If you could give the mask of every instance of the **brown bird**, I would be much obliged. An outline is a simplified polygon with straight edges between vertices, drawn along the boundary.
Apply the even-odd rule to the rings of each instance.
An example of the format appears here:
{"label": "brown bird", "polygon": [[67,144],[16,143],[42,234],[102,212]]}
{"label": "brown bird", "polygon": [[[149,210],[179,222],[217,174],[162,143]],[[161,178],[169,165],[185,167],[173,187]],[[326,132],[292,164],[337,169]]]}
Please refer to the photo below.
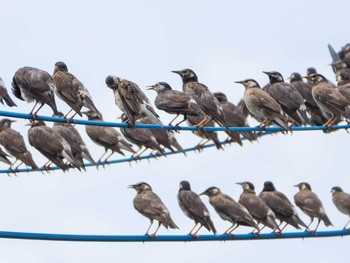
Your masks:
{"label": "brown bird", "polygon": [[314,192],[312,192],[310,184],[306,183],[305,181],[294,186],[299,188],[299,192],[295,194],[294,199],[295,204],[307,215],[310,217],[311,221],[307,228],[309,229],[309,228],[313,221],[315,217],[318,218],[318,223],[316,227],[312,232],[316,232],[317,229],[321,221],[322,220],[326,226],[328,226],[332,225],[332,224],[327,215],[321,201],[318,197]]}
{"label": "brown bird", "polygon": [[[336,186],[334,187],[333,187],[331,191],[332,193],[332,200],[334,204],[340,212],[349,216],[350,218],[350,194],[344,192],[341,187]],[[347,225],[350,223],[350,219],[343,228],[346,229]]]}
{"label": "brown bird", "polygon": [[31,167],[35,170],[38,170],[39,168],[34,161],[31,154],[27,149],[22,135],[18,132],[11,128],[11,123],[16,121],[5,118],[0,120],[0,143],[5,149],[9,153],[16,158],[15,162],[11,165],[11,169],[18,160],[20,161],[20,164],[15,167],[14,170],[17,170],[22,163],[26,165]]}
{"label": "brown bird", "polygon": [[55,92],[57,96],[69,105],[72,109],[63,117],[67,117],[71,110],[76,111],[72,118],[77,114],[82,116],[81,110],[83,106],[96,113],[102,118],[102,114],[98,110],[92,100],[91,96],[86,88],[74,75],[69,72],[67,66],[64,62],[60,61],[55,63],[53,78],[56,87]]}
{"label": "brown bird", "polygon": [[[36,103],[29,114],[36,115],[42,107],[46,104],[50,106],[56,116],[57,112],[58,113],[54,95],[55,85],[52,78],[50,74],[45,71],[32,67],[25,67],[18,69],[13,78],[12,87],[12,92],[18,99],[26,101],[27,103],[35,101]],[[34,110],[39,102],[41,105],[34,113]]]}
{"label": "brown bird", "polygon": [[17,106],[13,101],[9,95],[6,88],[4,81],[0,77],[0,103],[3,104],[4,104],[4,102],[10,107]]}
{"label": "brown bird", "polygon": [[[140,213],[144,216],[150,219],[151,223],[149,227],[146,232],[146,235],[150,236],[154,236],[155,237],[161,225],[163,225],[166,229],[170,228],[174,229],[178,229],[178,227],[171,218],[170,213],[166,206],[163,203],[157,194],[153,192],[151,186],[145,182],[141,182],[128,187],[137,190],[137,194],[133,201],[134,208]],[[148,233],[152,225],[154,220],[158,220],[158,226],[155,232],[151,235]]]}
{"label": "brown bird", "polygon": [[276,221],[275,215],[272,209],[261,199],[257,196],[255,192],[255,188],[253,184],[249,182],[236,183],[243,187],[243,192],[240,196],[239,203],[243,205],[249,212],[256,221],[276,231],[282,232],[281,231]]}
{"label": "brown bird", "polygon": [[268,126],[271,122],[281,127],[287,131],[290,129],[285,121],[281,107],[276,100],[272,98],[269,94],[261,89],[259,84],[255,80],[251,79],[248,79],[243,81],[236,81],[236,83],[242,84],[245,88],[245,90],[243,98],[245,103],[251,114],[263,120],[258,127],[264,127]]}

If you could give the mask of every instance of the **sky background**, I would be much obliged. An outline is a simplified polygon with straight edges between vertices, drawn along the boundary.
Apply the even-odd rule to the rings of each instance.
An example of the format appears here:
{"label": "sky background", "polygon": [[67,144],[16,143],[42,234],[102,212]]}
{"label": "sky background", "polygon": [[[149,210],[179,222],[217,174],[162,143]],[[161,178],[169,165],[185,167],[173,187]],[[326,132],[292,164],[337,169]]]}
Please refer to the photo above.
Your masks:
{"label": "sky background", "polygon": [[[182,86],[180,77],[170,71],[191,68],[196,72],[201,82],[206,84],[211,90],[225,92],[231,102],[238,103],[245,89],[234,81],[254,77],[262,86],[268,82],[267,76],[262,71],[278,70],[286,79],[293,72],[305,73],[308,67],[313,66],[331,80],[336,81],[329,64],[331,60],[327,47],[330,42],[337,51],[349,41],[348,12],[350,3],[346,1],[294,1],[290,2],[272,1],[174,1],[170,3],[166,1],[11,1],[1,1],[0,24],[2,37],[0,53],[1,61],[0,74],[10,91],[12,78],[16,70],[24,66],[33,66],[52,73],[56,61],[65,61],[69,70],[85,84],[106,121],[116,121],[121,113],[115,104],[112,91],[106,87],[104,80],[107,75],[111,74],[136,82],[153,103],[156,94],[152,91],[145,91],[146,86],[165,80],[175,89],[180,90]],[[349,150],[349,134],[342,130],[326,135],[321,132],[295,132],[291,135],[276,135],[265,137],[254,143],[244,142],[244,146],[227,146],[223,152],[211,147],[200,154],[192,152],[186,157],[181,154],[138,163],[110,165],[104,169],[88,168],[86,172],[70,171],[65,173],[58,171],[48,174],[38,172],[9,177],[5,173],[0,178],[1,209],[0,230],[48,233],[121,235],[140,235],[146,232],[149,221],[133,209],[132,201],[136,192],[126,186],[141,181],[148,182],[170,210],[173,218],[180,230],[160,229],[159,235],[176,234],[187,234],[194,223],[184,215],[177,204],[178,185],[181,180],[188,180],[197,194],[212,186],[216,186],[237,200],[243,189],[235,182],[250,181],[255,184],[258,194],[266,180],[272,180],[277,188],[292,199],[297,190],[293,185],[303,181],[309,182],[321,199],[334,227],[328,229],[321,223],[319,230],[341,229],[349,219],[336,209],[331,200],[331,188],[337,184],[350,193],[350,178],[348,174]],[[125,262],[179,262],[190,261],[205,262],[235,260],[281,262],[309,261],[316,262],[350,262],[349,237],[339,238],[254,241],[171,243],[75,243],[0,239],[0,262]],[[28,144],[26,120],[19,120],[12,126],[23,135],[37,163],[42,166],[47,160]],[[87,137],[83,126],[77,127],[96,161],[104,151]],[[183,147],[195,146],[201,139],[188,131],[176,135]],[[221,220],[209,204],[207,197],[203,197],[219,233],[223,233],[231,224]],[[12,109],[2,105],[1,109],[28,113],[33,106],[14,98],[19,107]],[[58,109],[66,113],[69,107],[56,97]],[[164,124],[174,117],[158,111]],[[39,112],[44,115],[52,115],[51,109],[47,105]],[[248,233],[252,229],[241,227],[235,233]],[[310,219],[298,209],[301,218],[308,224]],[[5,169],[8,165],[0,164],[0,168]],[[199,234],[208,234],[204,228]],[[224,134],[220,133],[220,139],[225,139]],[[257,123],[250,119],[252,126]],[[285,231],[295,231],[288,227]]]}

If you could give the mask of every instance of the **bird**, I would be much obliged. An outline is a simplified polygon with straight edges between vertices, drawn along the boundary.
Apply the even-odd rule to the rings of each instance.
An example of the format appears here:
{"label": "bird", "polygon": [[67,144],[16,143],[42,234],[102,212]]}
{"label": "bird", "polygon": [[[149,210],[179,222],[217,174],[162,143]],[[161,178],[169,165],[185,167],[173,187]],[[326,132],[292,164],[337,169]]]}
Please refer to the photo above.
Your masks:
{"label": "bird", "polygon": [[341,60],[346,63],[346,64],[350,66],[350,43],[348,43],[343,47],[342,47],[341,51],[338,53]]}
{"label": "bird", "polygon": [[268,89],[268,94],[277,101],[280,105],[282,109],[292,120],[292,125],[294,124],[301,125],[305,125],[310,123],[306,113],[306,107],[302,96],[294,86],[290,84],[285,82],[283,77],[280,72],[275,71],[267,72],[268,71],[263,71],[269,78],[271,86]]}
{"label": "bird", "polygon": [[218,214],[223,220],[231,222],[232,224],[225,232],[225,234],[230,235],[237,228],[241,225],[255,228],[259,233],[260,231],[258,225],[254,220],[252,216],[246,208],[242,205],[234,200],[233,198],[226,194],[222,193],[218,187],[212,186],[207,189],[199,195],[207,195],[209,198],[209,203],[213,206],[215,210]]}
{"label": "bird", "polygon": [[[350,194],[347,193],[343,191],[341,187],[337,186],[335,186],[331,189],[332,195],[332,200],[337,209],[342,213],[348,215],[350,218]],[[350,219],[343,228],[346,229],[347,225],[350,223]]]}
{"label": "bird", "polygon": [[270,96],[267,92],[263,91],[257,81],[253,79],[245,79],[247,80],[239,81],[234,82],[241,84],[245,87],[245,90],[243,98],[246,106],[251,114],[257,118],[264,120],[257,126],[263,128],[269,125],[271,122],[283,128],[284,130],[289,131],[290,129],[285,120],[281,107],[275,99]]}
{"label": "bird", "polygon": [[[54,130],[46,125],[44,121],[38,120],[33,120],[30,124],[29,122],[30,127],[28,131],[28,138],[30,145],[37,149],[37,150],[49,160],[44,166],[46,170],[50,170],[50,164],[53,163],[55,164],[64,171],[68,170],[72,165],[80,170],[80,168],[83,168],[83,165],[76,160],[73,155],[69,143],[60,135]],[[70,164],[65,164],[64,159],[68,160]]]}
{"label": "bird", "polygon": [[169,84],[165,82],[157,82],[157,83],[149,87],[148,90],[155,90],[157,93],[157,95],[154,102],[156,107],[160,110],[162,110],[170,114],[176,114],[176,116],[169,124],[170,126],[174,122],[177,117],[181,114],[184,116],[183,120],[175,125],[176,126],[187,120],[187,115],[194,116],[199,116],[203,118],[205,117],[205,113],[201,109],[194,98],[181,91],[173,90]]}
{"label": "bird", "polygon": [[[16,170],[17,170],[22,163],[28,166],[32,167],[33,170],[38,170],[39,168],[33,159],[31,153],[28,151],[23,138],[20,133],[11,128],[11,124],[16,121],[5,118],[0,120],[0,143],[9,154],[16,158],[15,162],[11,165],[11,169]],[[20,161],[19,165],[18,165],[13,169],[14,165],[18,160]]]}
{"label": "bird", "polygon": [[[249,125],[246,117],[243,113],[239,107],[228,101],[227,97],[224,93],[220,92],[215,92],[214,95],[217,98],[221,105],[223,109],[225,115],[226,121],[229,127],[249,127]],[[255,133],[248,131],[241,131],[243,132],[239,132],[244,138],[250,141],[254,141],[258,139]]]}
{"label": "bird", "polygon": [[297,229],[301,229],[300,225],[307,229],[307,225],[302,221],[298,215],[296,210],[286,195],[279,191],[277,191],[274,185],[271,181],[265,181],[263,189],[259,196],[273,211],[275,214],[276,218],[282,222],[280,223],[284,222],[287,224],[280,230],[282,231],[288,224],[291,225]]}
{"label": "bird", "polygon": [[[35,105],[30,112],[31,115],[35,116],[44,105],[46,104],[52,108],[54,115],[58,114],[54,93],[55,87],[54,81],[49,73],[40,69],[32,67],[22,67],[16,71],[12,81],[12,93],[19,99],[27,102],[28,103],[35,101]],[[40,107],[35,111],[34,110],[39,102],[41,103]]]}
{"label": "bird", "polygon": [[[200,198],[199,195],[192,191],[189,181],[181,181],[180,184],[178,193],[177,197],[179,206],[182,210],[186,216],[195,221],[195,225],[188,234],[196,237],[200,229],[204,226],[207,230],[217,234],[214,224],[210,216],[210,214],[207,208],[203,202]],[[198,229],[193,233],[198,224],[200,225]]]}
{"label": "bird", "polygon": [[[86,145],[83,140],[78,131],[74,126],[69,123],[64,123],[54,122],[52,129],[64,138],[69,144],[71,148],[72,153],[75,159],[83,166],[84,166],[83,159],[85,159],[91,163],[92,164],[96,165],[96,163],[92,157]],[[59,112],[60,114],[56,117],[64,117],[63,113]]]}
{"label": "bird", "polygon": [[72,108],[64,117],[67,117],[71,110],[73,110],[76,112],[72,117],[73,119],[76,114],[82,116],[81,109],[85,107],[99,115],[102,119],[102,115],[93,102],[91,95],[82,82],[77,79],[73,74],[69,72],[66,64],[61,61],[55,62],[53,78],[55,85],[55,94]]}
{"label": "bird", "polygon": [[254,186],[251,182],[247,182],[236,183],[242,186],[244,192],[240,195],[239,202],[241,204],[245,207],[256,221],[272,229],[275,231],[281,232],[281,231],[276,221],[276,217],[272,209],[261,199],[256,195]]}
{"label": "bird", "polygon": [[[151,222],[151,223],[145,234],[146,235],[155,237],[161,225],[163,225],[167,230],[170,226],[171,229],[178,229],[178,227],[175,223],[171,217],[168,209],[163,203],[157,194],[153,192],[151,186],[144,182],[139,182],[128,187],[136,190],[137,194],[133,200],[133,204],[135,209],[144,216],[148,218]],[[156,230],[153,234],[149,234],[149,232],[154,220],[158,220],[158,226]]]}
{"label": "bird", "polygon": [[17,106],[16,104],[9,95],[6,88],[5,84],[2,78],[0,76],[0,103],[3,104],[4,104],[4,102],[8,105],[6,106],[12,107]]}
{"label": "bird", "polygon": [[337,83],[337,87],[339,91],[343,96],[349,100],[350,100],[350,75],[347,74],[343,72],[338,72],[336,75]]}
{"label": "bird", "polygon": [[321,221],[322,220],[327,227],[331,225],[333,225],[332,224],[326,213],[321,201],[318,197],[312,190],[310,184],[306,182],[302,182],[294,186],[299,188],[299,192],[297,192],[294,196],[294,201],[297,206],[307,215],[310,217],[311,221],[308,226],[308,230],[313,221],[315,217],[318,218],[318,222],[316,227],[314,231],[310,231],[315,233]]}
{"label": "bird", "polygon": [[[93,142],[100,146],[104,147],[105,151],[103,155],[99,158],[98,162],[106,163],[111,156],[116,152],[124,156],[125,154],[123,150],[130,152],[133,154],[135,153],[135,150],[133,149],[131,144],[126,141],[122,134],[118,132],[115,128],[111,127],[103,126],[89,125],[85,125],[85,129],[87,134]],[[85,114],[89,120],[94,121],[102,121],[101,117],[95,112],[91,111],[81,112]],[[108,150],[111,150],[111,154],[104,160],[101,159],[107,154]]]}
{"label": "bird", "polygon": [[148,98],[144,93],[138,86],[138,85],[128,80],[120,78],[115,76],[111,75],[107,76],[105,81],[108,87],[112,89],[113,93],[114,93],[115,103],[124,114],[126,114],[129,120],[128,124],[134,127],[137,119],[146,116],[158,122],[159,122],[159,115],[157,114]]}
{"label": "bird", "polygon": [[313,83],[312,94],[316,102],[322,111],[331,114],[332,116],[327,122],[323,124],[323,125],[328,127],[334,125],[337,121],[341,119],[342,116],[346,118],[346,119],[350,119],[350,115],[349,110],[350,101],[345,97],[336,89],[331,85],[323,75],[317,73],[309,75],[303,77],[309,79]]}

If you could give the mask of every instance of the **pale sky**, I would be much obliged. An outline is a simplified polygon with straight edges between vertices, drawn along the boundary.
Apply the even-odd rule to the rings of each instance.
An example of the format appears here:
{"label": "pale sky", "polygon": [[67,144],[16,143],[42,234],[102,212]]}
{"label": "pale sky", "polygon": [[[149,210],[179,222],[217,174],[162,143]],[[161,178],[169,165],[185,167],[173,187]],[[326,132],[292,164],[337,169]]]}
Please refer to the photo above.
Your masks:
{"label": "pale sky", "polygon": [[[321,1],[248,1],[244,2],[221,1],[178,1],[171,3],[163,1],[15,1],[2,1],[0,12],[0,24],[2,36],[0,55],[2,63],[0,74],[10,91],[12,78],[17,69],[24,66],[34,66],[52,73],[56,61],[62,60],[68,65],[68,69],[85,84],[106,121],[117,121],[121,113],[115,104],[112,91],[105,86],[105,76],[112,74],[133,81],[154,101],[155,92],[146,91],[146,86],[165,80],[175,89],[181,90],[181,79],[170,71],[191,68],[196,72],[201,82],[206,84],[212,92],[223,91],[234,104],[243,96],[244,88],[233,81],[254,77],[263,86],[268,78],[262,71],[277,70],[287,78],[294,70],[304,74],[307,67],[313,66],[331,80],[336,81],[329,65],[331,60],[327,47],[329,43],[337,50],[350,41],[348,23],[349,1]],[[70,171],[65,173],[58,171],[44,175],[38,172],[9,177],[5,173],[0,178],[1,219],[0,230],[46,233],[75,234],[143,235],[150,222],[133,209],[132,201],[136,193],[126,186],[141,181],[147,181],[162,199],[180,230],[160,229],[159,235],[187,234],[194,223],[184,215],[177,204],[177,193],[180,180],[189,180],[194,191],[199,193],[211,186],[216,186],[237,200],[242,191],[236,182],[251,181],[259,194],[265,181],[270,180],[292,200],[297,190],[293,185],[303,181],[309,182],[322,201],[335,228],[326,228],[322,223],[319,230],[342,229],[349,217],[340,213],[332,203],[330,189],[337,184],[350,193],[350,179],[347,171],[349,134],[342,130],[328,135],[318,132],[295,132],[291,135],[276,135],[265,137],[254,143],[244,142],[244,146],[227,146],[223,152],[211,147],[200,154],[191,152],[186,157],[181,154],[155,160],[111,165],[103,169],[87,168],[87,172]],[[296,240],[173,243],[75,243],[0,239],[0,262],[125,262],[183,262],[193,260],[200,262],[241,261],[256,262],[266,258],[270,262],[350,262],[349,237]],[[22,133],[37,163],[42,166],[46,161],[39,152],[28,144],[26,121],[21,119],[12,127]],[[223,233],[231,224],[221,220],[209,204],[207,197],[203,197],[219,233]],[[96,161],[104,152],[87,137],[83,126],[77,127]],[[175,134],[183,147],[192,147],[201,140],[189,132]],[[1,110],[28,113],[33,106],[14,98],[19,107],[12,109],[2,105]],[[158,110],[162,122],[167,123],[174,117]],[[56,97],[58,109],[66,113],[69,107]],[[52,115],[51,109],[46,105],[40,113],[44,115]],[[308,224],[310,219],[298,209],[299,215]],[[248,233],[252,229],[241,227],[236,233]],[[199,234],[209,234],[204,228]],[[122,158],[115,154],[112,159]],[[0,164],[1,170],[8,167]],[[284,231],[295,231],[289,227]]]}

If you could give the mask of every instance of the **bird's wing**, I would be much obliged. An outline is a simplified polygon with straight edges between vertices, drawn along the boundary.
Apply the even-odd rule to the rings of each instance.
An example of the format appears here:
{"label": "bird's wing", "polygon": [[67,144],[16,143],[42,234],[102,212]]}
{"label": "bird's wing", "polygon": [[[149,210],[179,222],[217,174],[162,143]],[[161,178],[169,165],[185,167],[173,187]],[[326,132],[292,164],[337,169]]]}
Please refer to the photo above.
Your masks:
{"label": "bird's wing", "polygon": [[305,213],[310,214],[314,214],[315,212],[319,212],[322,207],[322,204],[320,200],[317,196],[317,195],[310,191],[301,191],[299,195],[295,196],[297,197],[295,201],[296,201],[297,206],[299,206]]}
{"label": "bird's wing", "polygon": [[169,110],[169,111],[178,109],[180,110],[188,108],[188,104],[190,99],[188,95],[184,93],[180,92],[177,92],[172,90],[171,93],[163,92],[164,96],[161,97],[161,99],[156,100],[156,105],[158,109],[165,110],[165,111]]}
{"label": "bird's wing", "polygon": [[257,106],[264,108],[264,110],[273,114],[275,113],[279,113],[281,112],[281,108],[280,106],[275,99],[273,99],[270,95],[263,91],[259,89],[257,89],[253,91],[257,91],[255,93],[251,93],[255,98],[256,103],[258,104]]}
{"label": "bird's wing", "polygon": [[42,154],[47,153],[51,155],[53,154],[55,155],[63,150],[63,146],[60,139],[61,138],[63,138],[57,134],[58,133],[52,131],[47,127],[42,127],[38,126],[40,127],[34,127],[30,129],[28,135],[30,144],[36,148],[41,152],[44,153]]}
{"label": "bird's wing", "polygon": [[292,206],[289,201],[287,201],[285,196],[282,193],[278,194],[275,192],[270,192],[272,193],[266,192],[262,192],[259,196],[274,212],[281,215],[285,217],[289,217],[295,214]]}
{"label": "bird's wing", "polygon": [[294,110],[295,110],[299,109],[301,104],[303,104],[303,99],[299,92],[296,89],[296,88],[291,85],[287,83],[276,83],[272,85],[271,85],[268,92],[270,95],[272,97],[282,105],[283,105],[289,109]]}
{"label": "bird's wing", "polygon": [[4,146],[10,153],[23,153],[27,152],[27,149],[23,138],[21,134],[18,132],[12,129],[6,129],[1,132],[0,133],[0,144]]}
{"label": "bird's wing", "polygon": [[80,104],[79,99],[78,93],[78,89],[80,84],[80,81],[76,79],[76,77],[72,74],[68,72],[65,72],[59,71],[54,74],[53,78],[56,85],[58,96],[62,98],[63,100],[73,104],[78,103]]}
{"label": "bird's wing", "polygon": [[179,194],[179,198],[181,201],[184,207],[192,214],[196,216],[205,217],[203,216],[208,216],[209,214],[208,210],[203,202],[197,194],[191,191],[180,191]]}
{"label": "bird's wing", "polygon": [[119,142],[119,138],[120,134],[114,128],[110,127],[94,126],[93,129],[89,129],[89,136],[98,142],[103,145],[111,145],[116,144]]}
{"label": "bird's wing", "polygon": [[135,83],[128,81],[123,80],[119,85],[118,88],[118,92],[120,96],[122,102],[127,115],[131,115],[138,114],[140,110],[140,105],[142,102],[144,96],[145,96],[138,86]]}
{"label": "bird's wing", "polygon": [[244,196],[238,201],[245,207],[246,207],[250,214],[255,218],[263,220],[266,218],[268,210],[268,208],[266,204],[256,196],[252,198]]}
{"label": "bird's wing", "polygon": [[143,214],[156,220],[162,220],[162,215],[167,214],[169,214],[169,210],[166,207],[162,202],[158,195],[151,191],[147,191],[146,193],[142,193],[137,196],[137,197],[139,197],[134,199],[134,206],[136,210]]}

